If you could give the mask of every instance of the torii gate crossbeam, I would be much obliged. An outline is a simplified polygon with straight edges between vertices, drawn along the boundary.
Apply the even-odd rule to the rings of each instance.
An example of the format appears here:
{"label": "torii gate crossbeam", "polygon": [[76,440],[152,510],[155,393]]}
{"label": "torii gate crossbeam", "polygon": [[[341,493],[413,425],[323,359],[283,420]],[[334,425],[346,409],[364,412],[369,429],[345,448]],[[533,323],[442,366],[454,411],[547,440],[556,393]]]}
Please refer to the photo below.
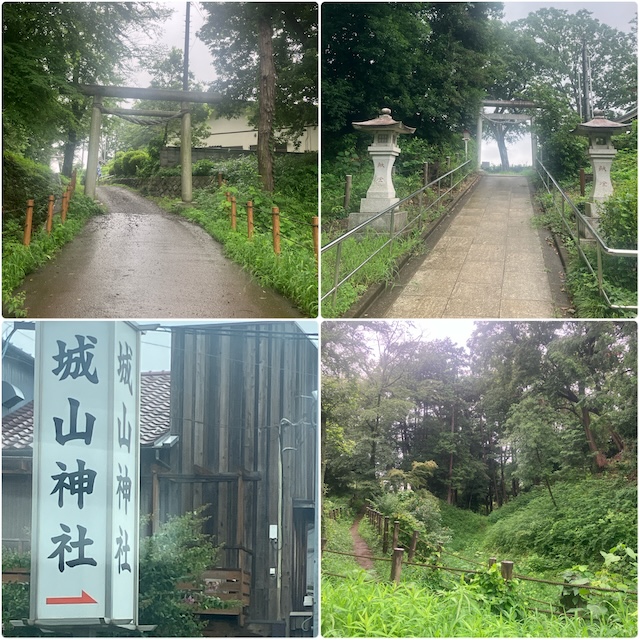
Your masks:
{"label": "torii gate crossbeam", "polygon": [[[512,100],[486,99],[483,100],[477,123],[477,155],[478,169],[481,169],[481,156],[483,127],[482,123],[483,119],[505,120],[508,118],[518,121],[519,120],[530,119],[533,125],[534,117],[524,114],[484,114],[482,109],[486,106],[495,107],[506,107],[528,109],[534,109],[538,105],[534,102],[523,100]],[[532,167],[536,165],[537,145],[533,130],[531,133],[532,157]]]}
{"label": "torii gate crossbeam", "polygon": [[197,92],[161,89],[114,86],[88,85],[76,85],[82,94],[93,96],[93,101],[86,175],[85,180],[85,194],[91,198],[95,197],[96,188],[101,120],[103,110],[102,103],[102,97],[113,97],[127,99],[144,99],[181,102],[181,154],[182,176],[182,201],[191,203],[192,197],[191,125],[191,116],[189,106],[190,102],[212,104],[220,102],[221,96],[217,93]]}

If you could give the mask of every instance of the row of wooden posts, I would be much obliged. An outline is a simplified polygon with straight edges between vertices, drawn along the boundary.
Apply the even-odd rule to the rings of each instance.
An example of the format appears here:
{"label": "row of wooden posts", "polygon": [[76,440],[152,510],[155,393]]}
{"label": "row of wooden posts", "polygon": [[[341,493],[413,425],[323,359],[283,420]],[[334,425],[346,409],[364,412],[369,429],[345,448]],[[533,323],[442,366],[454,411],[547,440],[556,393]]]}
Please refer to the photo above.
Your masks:
{"label": "row of wooden posts", "polygon": [[[399,582],[405,549],[399,545],[400,521],[393,521],[393,529],[391,541],[392,554],[391,563],[391,571],[390,580],[397,583]],[[377,529],[378,533],[383,539],[383,554],[388,554],[389,549],[390,518],[369,507],[365,511],[371,525]],[[511,580],[513,576],[514,561],[501,561],[501,571],[502,577],[506,580]],[[414,530],[411,539],[407,561],[410,563],[413,562],[417,545],[419,532]],[[488,562],[489,568],[497,563],[497,558],[491,557]]]}
{"label": "row of wooden posts", "polygon": [[[75,191],[77,175],[74,170],[71,180],[62,196],[61,211],[61,222],[64,224],[66,220],[69,203]],[[32,234],[33,220],[34,199],[28,199],[27,204],[26,216],[23,241],[24,246],[29,246],[31,241]],[[48,200],[48,208],[46,224],[45,228],[48,235],[52,232],[55,203],[55,195],[49,195]]]}
{"label": "row of wooden posts", "polygon": [[[274,252],[279,256],[281,252],[280,241],[280,212],[278,207],[272,207],[272,226],[273,246]],[[231,203],[230,216],[231,226],[234,231],[237,230],[237,198],[227,191],[226,196],[227,201]],[[312,227],[314,251],[317,263],[319,254],[319,217],[315,215],[312,219]],[[252,201],[248,201],[246,205],[247,219],[247,232],[249,240],[253,237],[254,229],[254,214]]]}

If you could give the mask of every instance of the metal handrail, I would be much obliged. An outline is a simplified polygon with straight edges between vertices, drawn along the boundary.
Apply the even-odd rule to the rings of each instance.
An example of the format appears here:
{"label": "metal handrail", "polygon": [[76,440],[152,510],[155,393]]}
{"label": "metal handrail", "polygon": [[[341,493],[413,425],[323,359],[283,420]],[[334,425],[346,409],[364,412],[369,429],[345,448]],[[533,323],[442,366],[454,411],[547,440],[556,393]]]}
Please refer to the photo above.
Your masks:
{"label": "metal handrail", "polygon": [[[405,203],[424,193],[429,188],[438,185],[439,193],[438,197],[425,208],[425,213],[440,201],[457,186],[469,175],[469,171],[464,172],[461,178],[454,183],[453,175],[465,167],[470,167],[472,160],[468,160],[385,209],[375,214],[346,233],[325,245],[321,250],[321,255],[335,248],[337,252],[335,266],[333,287],[321,297],[321,302],[331,295],[334,303],[339,288],[361,269],[374,257],[386,247],[392,245],[395,238],[402,234],[421,217],[417,216],[400,229],[394,232],[396,210]],[[369,225],[383,216],[391,213],[389,239],[377,249],[348,274],[340,280],[339,272],[341,258],[342,242],[360,233]],[[446,177],[450,177],[450,185],[445,191],[441,193],[441,183]]]}
{"label": "metal handrail", "polygon": [[[562,204],[560,212],[561,220],[574,243],[580,256],[593,276],[597,279],[600,295],[604,298],[609,308],[620,310],[638,310],[638,306],[618,305],[613,304],[604,288],[603,277],[602,254],[618,257],[628,257],[638,259],[638,250],[624,249],[619,249],[608,247],[596,228],[592,224],[588,217],[581,213],[573,202],[560,186],[539,158],[535,162],[543,170],[544,176],[537,166],[536,170],[548,193],[552,193],[549,187],[549,180],[562,197]],[[581,246],[581,234],[586,228],[595,241],[597,261],[595,270]],[[565,202],[569,207],[575,218],[578,233],[577,237],[565,216]]]}

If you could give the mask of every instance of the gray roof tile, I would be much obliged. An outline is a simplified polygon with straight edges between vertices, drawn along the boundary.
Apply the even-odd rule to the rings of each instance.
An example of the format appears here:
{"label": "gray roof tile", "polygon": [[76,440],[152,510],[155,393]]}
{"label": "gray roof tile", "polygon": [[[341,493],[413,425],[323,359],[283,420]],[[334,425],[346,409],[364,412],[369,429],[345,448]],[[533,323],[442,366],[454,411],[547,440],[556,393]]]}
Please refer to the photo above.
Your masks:
{"label": "gray roof tile", "polygon": [[[142,372],[141,377],[141,446],[150,446],[159,438],[167,433],[170,427],[170,372]],[[33,402],[29,402],[18,410],[4,417],[2,423],[2,447],[3,451],[31,449],[33,437]]]}

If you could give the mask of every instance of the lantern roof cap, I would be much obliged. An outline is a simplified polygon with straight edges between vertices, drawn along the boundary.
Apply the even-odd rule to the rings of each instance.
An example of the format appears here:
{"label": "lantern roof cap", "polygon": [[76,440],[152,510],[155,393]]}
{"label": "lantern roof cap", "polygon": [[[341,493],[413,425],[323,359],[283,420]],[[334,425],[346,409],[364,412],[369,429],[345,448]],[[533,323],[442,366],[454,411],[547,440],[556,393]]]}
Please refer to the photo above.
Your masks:
{"label": "lantern roof cap", "polygon": [[575,133],[585,135],[589,135],[595,133],[621,133],[630,129],[630,125],[618,123],[605,118],[602,111],[594,111],[594,118],[588,122],[579,124],[573,131]]}
{"label": "lantern roof cap", "polygon": [[381,129],[388,130],[403,134],[411,134],[415,132],[415,128],[409,127],[403,124],[402,122],[393,120],[391,116],[391,110],[388,108],[382,108],[379,116],[371,120],[360,122],[352,122],[353,127],[357,130],[366,131],[377,129]]}

